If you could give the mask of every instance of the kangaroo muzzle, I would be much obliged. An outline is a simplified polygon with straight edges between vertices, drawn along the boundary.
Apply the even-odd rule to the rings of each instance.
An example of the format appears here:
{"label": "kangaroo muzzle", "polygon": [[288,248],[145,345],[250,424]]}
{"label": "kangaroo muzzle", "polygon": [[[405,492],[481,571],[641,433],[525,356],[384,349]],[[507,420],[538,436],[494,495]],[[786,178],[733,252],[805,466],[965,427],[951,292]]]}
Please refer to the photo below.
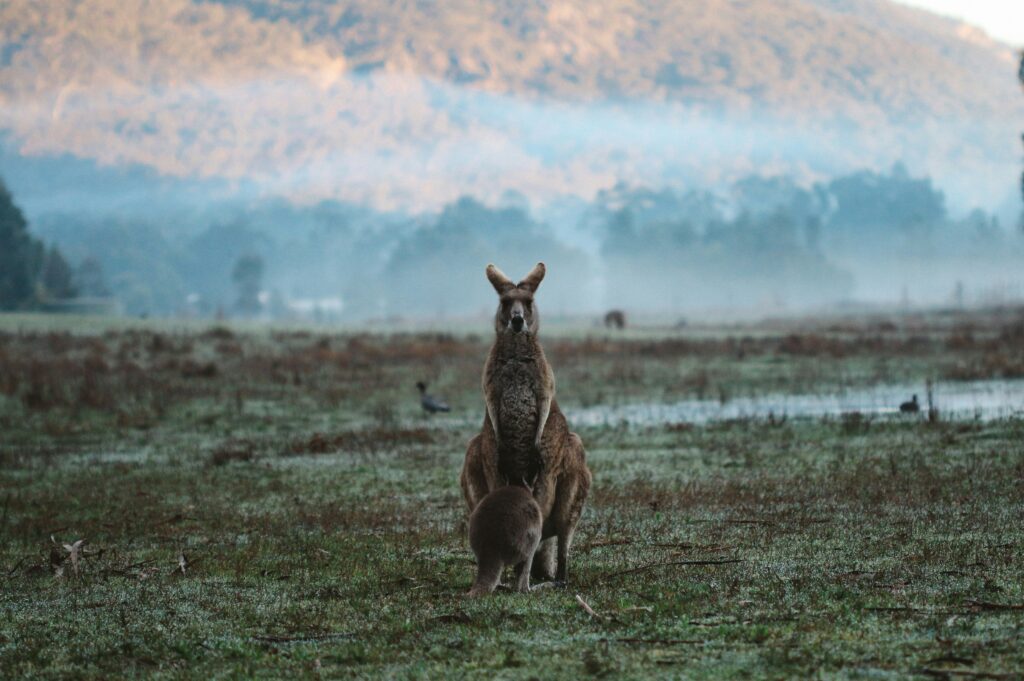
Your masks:
{"label": "kangaroo muzzle", "polygon": [[525,326],[525,320],[522,314],[514,313],[510,321],[513,330],[517,332],[521,332]]}

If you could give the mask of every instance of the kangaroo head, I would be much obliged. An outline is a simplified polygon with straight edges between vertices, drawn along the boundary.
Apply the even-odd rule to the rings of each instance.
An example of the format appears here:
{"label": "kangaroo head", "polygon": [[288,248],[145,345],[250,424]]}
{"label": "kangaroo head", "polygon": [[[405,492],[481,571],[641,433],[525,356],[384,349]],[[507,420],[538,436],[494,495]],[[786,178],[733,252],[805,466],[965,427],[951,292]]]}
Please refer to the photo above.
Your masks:
{"label": "kangaroo head", "polygon": [[495,329],[498,334],[507,333],[513,334],[524,333],[535,334],[539,327],[539,315],[534,302],[534,295],[546,273],[546,266],[542,262],[537,264],[529,274],[516,285],[492,263],[487,266],[486,275],[499,296],[499,304],[495,318]]}

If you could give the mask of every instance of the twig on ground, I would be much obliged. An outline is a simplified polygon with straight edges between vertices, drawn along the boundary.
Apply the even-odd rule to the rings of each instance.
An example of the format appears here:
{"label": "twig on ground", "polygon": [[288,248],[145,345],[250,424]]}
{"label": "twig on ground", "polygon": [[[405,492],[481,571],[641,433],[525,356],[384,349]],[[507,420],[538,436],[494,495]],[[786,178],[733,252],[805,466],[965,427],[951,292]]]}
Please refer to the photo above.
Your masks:
{"label": "twig on ground", "polygon": [[1024,610],[1024,604],[1003,604],[970,599],[969,599],[966,605],[986,610]]}
{"label": "twig on ground", "polygon": [[332,633],[290,636],[288,635],[261,635],[253,636],[254,640],[265,643],[293,643],[310,642],[354,637],[356,635],[351,632],[338,632]]}
{"label": "twig on ground", "polygon": [[29,556],[22,556],[7,573],[8,577],[13,576],[25,561],[28,560]]}
{"label": "twig on ground", "polygon": [[159,526],[169,524],[174,524],[183,521],[187,520],[192,521],[196,520],[196,518],[178,513],[170,517],[156,523],[154,525]]}
{"label": "twig on ground", "polygon": [[472,618],[466,613],[462,611],[455,611],[431,617],[432,621],[443,623],[451,623],[466,624],[472,622]]}
{"label": "twig on ground", "polygon": [[600,620],[604,618],[594,611],[584,600],[578,593],[575,597],[577,602],[583,609],[586,612],[593,618]]}
{"label": "twig on ground", "polygon": [[171,575],[179,574],[182,576],[186,576],[186,570],[192,570],[194,567],[200,560],[199,558],[194,559],[187,556],[182,552],[179,552],[177,559],[175,568],[171,570]]}
{"label": "twig on ground", "polygon": [[[62,544],[62,548],[68,552],[70,560],[72,564],[73,571],[76,578],[79,574],[79,563],[82,552],[82,548],[86,540],[84,539],[78,539],[71,544],[65,543]],[[50,540],[53,540],[52,535]]]}
{"label": "twig on ground", "polygon": [[647,546],[662,548],[674,548],[682,550],[690,550],[710,552],[714,552],[727,550],[735,548],[731,545],[709,544],[705,545],[695,544],[683,542],[678,543],[666,542],[652,543]]}
{"label": "twig on ground", "polygon": [[104,574],[111,574],[119,576],[129,577],[129,571],[146,566],[157,561],[157,559],[149,559],[128,565],[123,568],[108,568],[103,571]]}
{"label": "twig on ground", "polygon": [[946,663],[958,664],[965,666],[973,665],[975,661],[973,658],[969,658],[953,655],[944,655],[927,660],[927,664]]}
{"label": "twig on ground", "polygon": [[578,547],[575,550],[579,552],[583,552],[605,547],[625,545],[630,545],[635,542],[631,539],[612,539],[592,542]]}
{"label": "twig on ground", "polygon": [[981,672],[970,670],[938,669],[924,667],[914,670],[915,673],[943,679],[948,679],[952,677],[977,678],[980,679],[1022,679],[1021,674],[1017,673],[989,672]]}
{"label": "twig on ground", "polygon": [[617,638],[616,641],[624,643],[639,644],[654,644],[667,645],[690,644],[703,644],[704,640],[694,639],[658,639],[636,638]]}

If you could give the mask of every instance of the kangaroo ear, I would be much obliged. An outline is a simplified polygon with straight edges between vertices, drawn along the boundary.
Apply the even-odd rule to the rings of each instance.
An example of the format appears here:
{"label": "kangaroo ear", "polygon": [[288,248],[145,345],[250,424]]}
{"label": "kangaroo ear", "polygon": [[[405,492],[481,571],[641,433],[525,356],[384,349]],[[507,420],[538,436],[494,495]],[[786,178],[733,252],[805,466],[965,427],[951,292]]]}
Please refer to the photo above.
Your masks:
{"label": "kangaroo ear", "polygon": [[546,267],[543,262],[539,262],[527,276],[519,283],[518,287],[532,292],[536,291],[544,277],[546,273]]}
{"label": "kangaroo ear", "polygon": [[488,279],[498,294],[500,295],[514,288],[515,284],[499,269],[493,264],[489,264],[486,269],[486,274]]}

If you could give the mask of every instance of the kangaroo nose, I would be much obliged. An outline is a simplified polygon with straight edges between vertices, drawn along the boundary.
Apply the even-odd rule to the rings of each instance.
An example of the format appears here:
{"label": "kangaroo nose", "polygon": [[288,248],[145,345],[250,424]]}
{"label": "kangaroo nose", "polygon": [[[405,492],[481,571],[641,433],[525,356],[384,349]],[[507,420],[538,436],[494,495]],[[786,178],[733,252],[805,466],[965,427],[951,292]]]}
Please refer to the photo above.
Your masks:
{"label": "kangaroo nose", "polygon": [[515,331],[521,331],[524,325],[524,318],[520,315],[514,315],[511,320],[512,326]]}

